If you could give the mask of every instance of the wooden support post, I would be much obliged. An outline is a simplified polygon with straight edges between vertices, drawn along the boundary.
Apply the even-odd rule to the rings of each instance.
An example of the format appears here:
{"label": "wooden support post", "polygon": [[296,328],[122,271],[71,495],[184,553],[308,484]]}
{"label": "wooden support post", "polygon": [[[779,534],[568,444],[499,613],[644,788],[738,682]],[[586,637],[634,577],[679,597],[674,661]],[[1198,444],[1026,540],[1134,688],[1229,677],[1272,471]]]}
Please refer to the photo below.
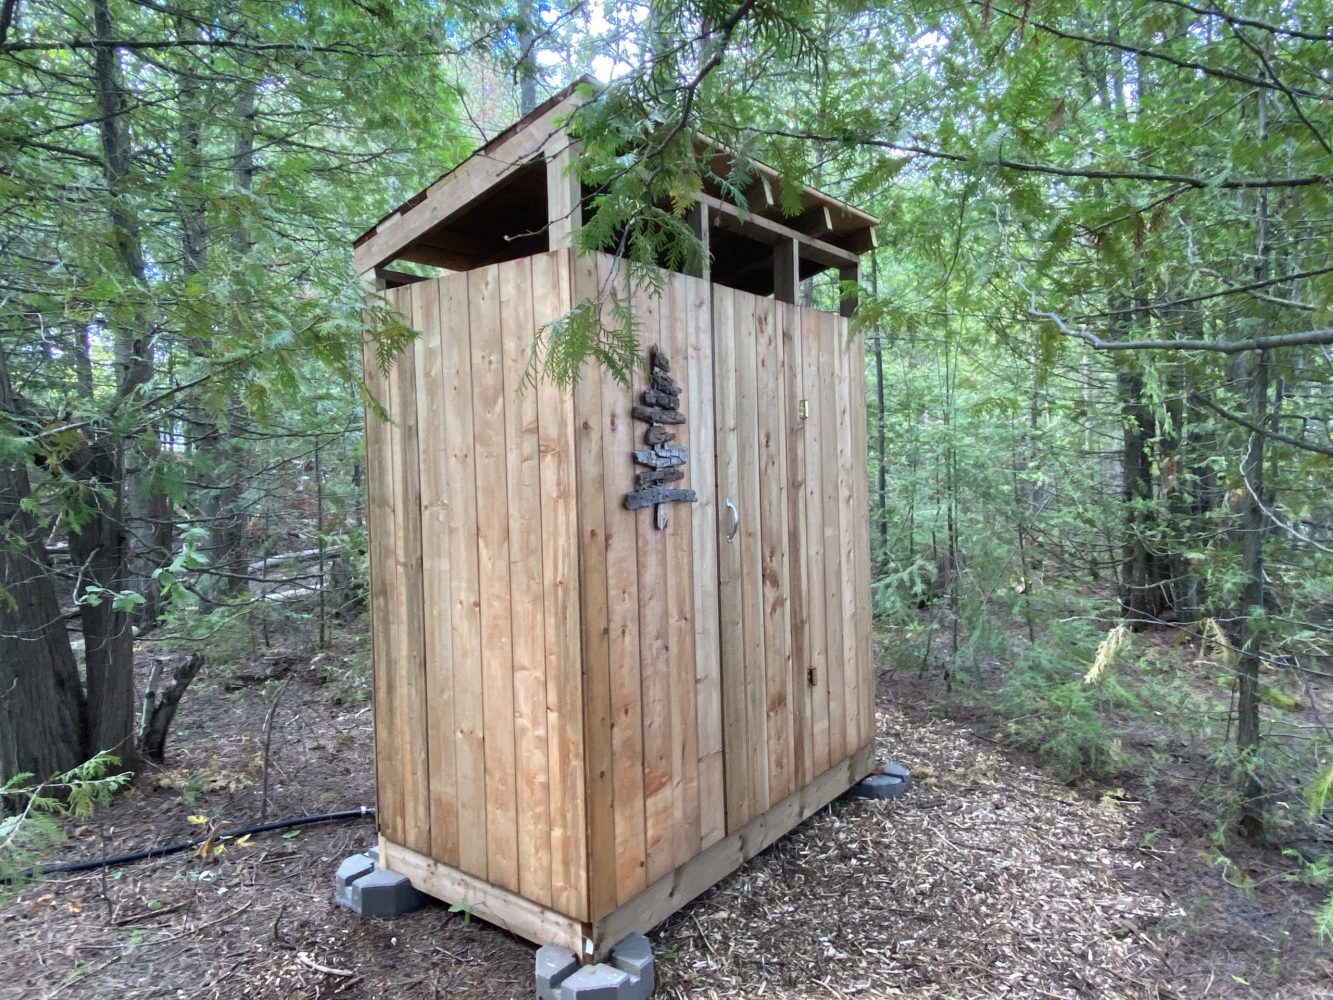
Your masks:
{"label": "wooden support post", "polygon": [[778,301],[795,305],[799,281],[799,241],[795,239],[780,239],[774,247],[773,257],[774,297]]}
{"label": "wooden support post", "polygon": [[692,269],[689,273],[706,281],[711,281],[711,233],[708,210],[705,206],[696,201],[687,214],[687,222],[701,244],[701,259],[698,266]]}
{"label": "wooden support post", "polygon": [[575,166],[582,148],[562,131],[548,144],[545,151],[546,159],[548,203],[548,250],[572,248],[574,234],[582,225],[581,202],[581,185]]}
{"label": "wooden support post", "polygon": [[[858,303],[856,293],[842,299],[840,306],[840,316],[851,318],[855,313]],[[839,269],[839,277],[841,282],[859,282],[859,266]]]}

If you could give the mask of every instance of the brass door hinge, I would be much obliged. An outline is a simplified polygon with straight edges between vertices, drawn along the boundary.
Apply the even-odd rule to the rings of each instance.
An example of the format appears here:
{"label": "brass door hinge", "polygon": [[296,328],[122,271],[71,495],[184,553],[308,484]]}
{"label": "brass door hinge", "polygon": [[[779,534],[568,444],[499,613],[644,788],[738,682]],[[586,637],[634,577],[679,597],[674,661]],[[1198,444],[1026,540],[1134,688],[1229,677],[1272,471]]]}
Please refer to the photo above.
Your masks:
{"label": "brass door hinge", "polygon": [[809,403],[808,399],[799,399],[797,408],[798,414],[798,419],[805,420],[809,418]]}

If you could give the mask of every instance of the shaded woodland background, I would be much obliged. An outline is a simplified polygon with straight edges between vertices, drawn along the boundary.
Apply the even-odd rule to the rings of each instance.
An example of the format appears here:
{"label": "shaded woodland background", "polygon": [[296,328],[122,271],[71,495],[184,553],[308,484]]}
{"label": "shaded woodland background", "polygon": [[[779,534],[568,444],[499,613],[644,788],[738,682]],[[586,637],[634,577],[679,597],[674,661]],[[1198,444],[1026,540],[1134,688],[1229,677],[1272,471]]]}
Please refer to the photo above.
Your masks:
{"label": "shaded woodland background", "polygon": [[[1268,845],[1288,876],[1329,888],[1333,765],[1333,507],[1330,503],[1333,351],[1333,29],[1324,3],[1127,0],[1111,4],[709,2],[674,4],[429,4],[2,0],[0,19],[0,776],[14,793],[110,750],[132,771],[152,767],[166,736],[134,675],[134,649],[201,651],[221,675],[259,645],[364,643],[363,409],[358,345],[369,328],[387,364],[408,334],[351,272],[350,239],[541,99],[587,69],[613,82],[577,121],[588,154],[581,171],[602,207],[583,241],[645,264],[689,253],[680,215],[702,176],[687,135],[694,128],[880,215],[879,249],[864,262],[858,335],[867,337],[875,610],[882,670],[1072,782],[1100,781],[1172,802],[1223,869],[1241,844]],[[559,358],[614,363],[616,333],[573,322],[544,334]],[[365,698],[365,656],[343,655],[327,679]],[[830,305],[847,290],[816,280],[806,300]],[[8,818],[3,848],[36,850]],[[1333,939],[1333,896],[1316,918],[1318,933]],[[97,790],[87,768],[70,783]]]}

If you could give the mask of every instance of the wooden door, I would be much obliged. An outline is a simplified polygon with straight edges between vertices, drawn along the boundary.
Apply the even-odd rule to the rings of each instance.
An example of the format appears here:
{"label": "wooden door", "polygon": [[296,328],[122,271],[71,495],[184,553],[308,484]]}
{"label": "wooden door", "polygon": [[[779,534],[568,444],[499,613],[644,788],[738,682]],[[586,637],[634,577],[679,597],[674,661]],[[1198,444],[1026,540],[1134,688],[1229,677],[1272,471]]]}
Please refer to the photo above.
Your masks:
{"label": "wooden door", "polygon": [[719,596],[724,729],[724,762],[727,828],[732,832],[795,790],[796,739],[789,576],[786,393],[781,323],[787,310],[781,303],[721,287],[714,287],[714,319],[717,504],[719,519]]}
{"label": "wooden door", "polygon": [[735,831],[864,746],[873,730],[869,709],[869,614],[866,564],[864,495],[855,457],[864,410],[855,378],[860,345],[848,343],[846,319],[714,285],[713,292],[714,393],[723,746],[727,831]]}

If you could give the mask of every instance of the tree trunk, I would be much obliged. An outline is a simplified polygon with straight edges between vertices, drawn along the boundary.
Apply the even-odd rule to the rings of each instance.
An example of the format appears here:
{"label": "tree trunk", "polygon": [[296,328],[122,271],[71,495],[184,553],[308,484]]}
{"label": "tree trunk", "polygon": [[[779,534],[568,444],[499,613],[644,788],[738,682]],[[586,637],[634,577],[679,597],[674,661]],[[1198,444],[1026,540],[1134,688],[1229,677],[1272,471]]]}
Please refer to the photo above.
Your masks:
{"label": "tree trunk", "polygon": [[[1241,751],[1244,774],[1242,781],[1243,802],[1240,830],[1249,839],[1259,839],[1263,833],[1261,801],[1262,788],[1254,769],[1257,764],[1255,752],[1260,740],[1259,700],[1258,695],[1265,593],[1263,546],[1265,515],[1261,500],[1264,494],[1264,435],[1252,432],[1241,469],[1246,493],[1242,525],[1243,538],[1242,567],[1246,582],[1242,592],[1239,613],[1239,648],[1237,710],[1237,747]],[[1249,416],[1256,425],[1264,426],[1268,419],[1267,405],[1269,372],[1268,352],[1262,351],[1256,357],[1251,375]]]}
{"label": "tree trunk", "polygon": [[1169,610],[1170,569],[1158,553],[1152,541],[1161,528],[1154,508],[1151,443],[1156,436],[1157,426],[1151,406],[1144,398],[1143,377],[1136,372],[1122,371],[1116,376],[1123,426],[1122,466],[1124,511],[1120,597],[1123,616],[1133,629],[1141,630],[1163,622]]}
{"label": "tree trunk", "polygon": [[110,751],[134,768],[134,713],[133,634],[129,613],[116,607],[114,596],[127,588],[129,541],[124,525],[124,505],[121,484],[123,453],[115,446],[101,440],[87,447],[78,457],[77,480],[85,486],[85,501],[90,509],[78,530],[70,531],[70,551],[84,579],[77,595],[85,647],[85,670],[88,706],[88,743],[93,752]]}
{"label": "tree trunk", "polygon": [[[24,771],[41,780],[75,767],[89,756],[83,738],[85,731],[85,704],[77,670],[54,587],[54,578],[42,544],[40,527],[21,504],[31,494],[27,469],[17,461],[0,464],[0,783]],[[15,409],[3,354],[0,350],[0,411],[11,412]]]}
{"label": "tree trunk", "polygon": [[[209,542],[203,551],[210,565],[217,567],[221,575],[203,577],[201,591],[204,611],[233,598],[245,589],[244,575],[249,559],[243,507],[244,491],[238,481],[242,458],[227,429],[215,423],[201,422],[198,449],[205,459],[210,490],[203,508],[209,520]],[[254,79],[241,80],[235,99],[236,132],[234,136],[231,166],[235,190],[248,194],[252,189],[255,170],[255,139],[254,126],[258,85]],[[230,232],[231,251],[238,262],[248,254],[252,245],[247,227],[242,220]],[[232,432],[238,429],[243,419],[242,408],[233,403],[228,412]],[[209,351],[209,345],[201,343],[196,350]]]}

